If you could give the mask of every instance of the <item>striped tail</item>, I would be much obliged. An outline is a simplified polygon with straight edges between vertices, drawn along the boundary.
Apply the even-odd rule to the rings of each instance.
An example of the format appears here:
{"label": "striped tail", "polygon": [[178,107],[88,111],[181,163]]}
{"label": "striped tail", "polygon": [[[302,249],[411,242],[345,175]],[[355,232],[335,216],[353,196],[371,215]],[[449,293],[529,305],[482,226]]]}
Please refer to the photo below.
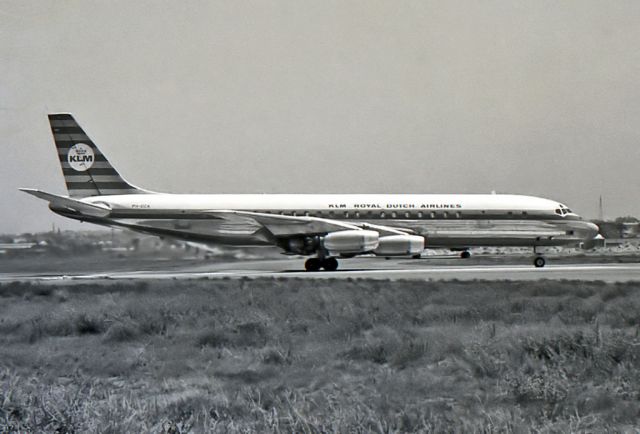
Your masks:
{"label": "striped tail", "polygon": [[150,193],[136,187],[125,181],[78,124],[71,114],[56,113],[48,115],[66,185],[70,196],[76,198],[104,195],[113,195]]}

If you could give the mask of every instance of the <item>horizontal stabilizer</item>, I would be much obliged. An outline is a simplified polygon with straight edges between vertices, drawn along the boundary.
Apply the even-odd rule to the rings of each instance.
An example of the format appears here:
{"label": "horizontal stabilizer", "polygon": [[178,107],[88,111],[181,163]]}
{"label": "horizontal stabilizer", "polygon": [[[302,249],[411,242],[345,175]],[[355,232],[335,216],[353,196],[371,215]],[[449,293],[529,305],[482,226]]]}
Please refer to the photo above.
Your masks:
{"label": "horizontal stabilizer", "polygon": [[64,208],[81,213],[81,214],[94,217],[105,217],[110,214],[111,210],[108,206],[88,203],[79,200],[57,195],[35,189],[23,188],[19,190],[39,198],[48,201],[52,207],[59,208]]}

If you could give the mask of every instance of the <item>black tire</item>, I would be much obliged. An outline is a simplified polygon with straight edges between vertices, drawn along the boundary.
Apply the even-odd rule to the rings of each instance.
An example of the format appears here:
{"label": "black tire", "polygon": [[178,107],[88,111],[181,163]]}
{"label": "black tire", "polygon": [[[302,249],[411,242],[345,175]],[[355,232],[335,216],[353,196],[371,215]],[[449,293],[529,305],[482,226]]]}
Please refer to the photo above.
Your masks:
{"label": "black tire", "polygon": [[545,266],[546,262],[545,258],[541,256],[539,256],[534,259],[534,266],[537,268],[541,268]]}
{"label": "black tire", "polygon": [[319,258],[310,258],[305,261],[305,267],[306,271],[317,271],[321,269],[322,263]]}
{"label": "black tire", "polygon": [[464,251],[460,253],[460,258],[465,259],[466,259],[470,258],[471,254],[469,251]]}
{"label": "black tire", "polygon": [[338,269],[338,265],[339,265],[338,261],[336,258],[330,257],[332,258],[327,258],[323,261],[322,266],[326,271],[335,271]]}

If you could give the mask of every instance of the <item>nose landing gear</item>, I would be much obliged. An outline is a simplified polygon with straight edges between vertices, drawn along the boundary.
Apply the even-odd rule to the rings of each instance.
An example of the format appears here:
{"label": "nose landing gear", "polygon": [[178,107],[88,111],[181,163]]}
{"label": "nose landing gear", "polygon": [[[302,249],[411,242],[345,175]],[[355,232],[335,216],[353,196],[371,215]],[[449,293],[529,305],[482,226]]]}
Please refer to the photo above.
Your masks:
{"label": "nose landing gear", "polygon": [[536,247],[534,245],[533,249],[535,256],[533,263],[536,268],[541,268],[545,266],[546,262],[545,258],[539,253],[537,252]]}

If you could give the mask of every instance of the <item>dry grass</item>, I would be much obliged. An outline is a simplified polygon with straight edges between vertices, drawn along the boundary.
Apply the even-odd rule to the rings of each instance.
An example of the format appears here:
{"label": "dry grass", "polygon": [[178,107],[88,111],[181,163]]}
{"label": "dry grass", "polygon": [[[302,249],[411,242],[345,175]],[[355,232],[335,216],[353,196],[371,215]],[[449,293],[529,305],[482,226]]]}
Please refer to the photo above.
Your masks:
{"label": "dry grass", "polygon": [[630,431],[640,427],[640,285],[573,282],[434,282],[324,281],[260,279],[147,283],[45,284],[7,284],[0,286],[0,426],[3,432],[205,432],[209,431],[336,432],[507,432]]}

